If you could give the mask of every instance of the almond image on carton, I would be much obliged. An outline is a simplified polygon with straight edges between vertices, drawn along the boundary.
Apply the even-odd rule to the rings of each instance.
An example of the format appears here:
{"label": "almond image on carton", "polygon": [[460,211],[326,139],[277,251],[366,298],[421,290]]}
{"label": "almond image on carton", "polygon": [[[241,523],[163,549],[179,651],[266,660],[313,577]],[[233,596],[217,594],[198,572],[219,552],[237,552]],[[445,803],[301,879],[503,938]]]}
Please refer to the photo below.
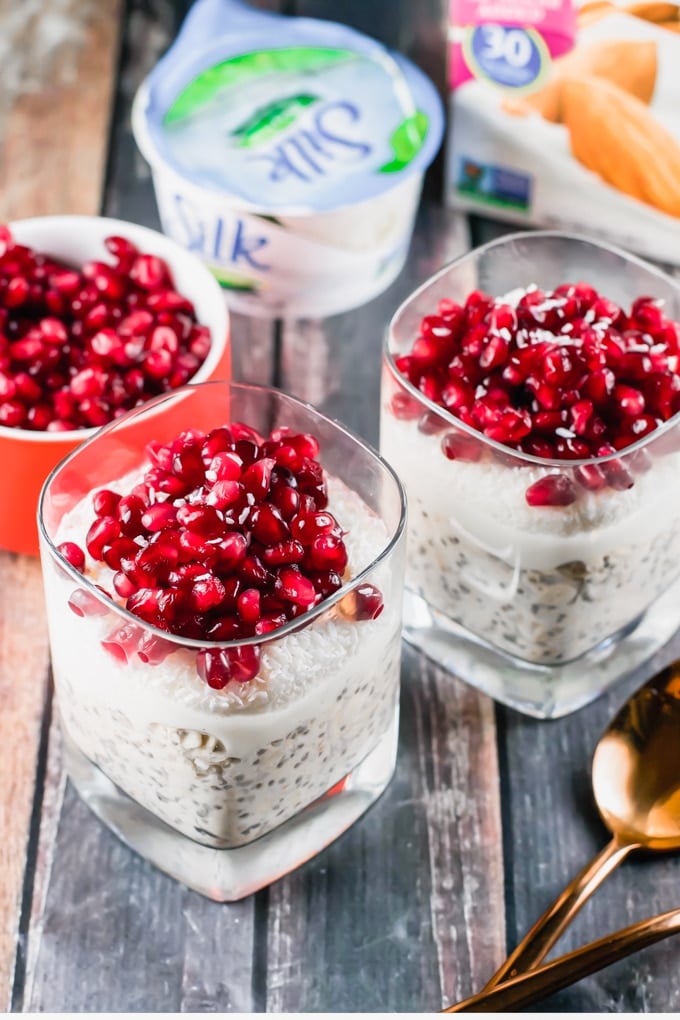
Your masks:
{"label": "almond image on carton", "polygon": [[603,79],[631,94],[644,103],[650,103],[654,93],[657,74],[657,48],[653,41],[615,40],[595,43],[572,51],[564,57],[554,61],[552,78],[545,87],[521,100],[506,99],[502,107],[510,113],[522,116],[536,111],[546,120],[557,123],[563,122],[562,97],[562,86],[565,78],[594,77]]}
{"label": "almond image on carton", "polygon": [[680,146],[673,136],[653,118],[646,105],[633,95],[603,79],[591,76],[565,78],[560,83],[562,119],[569,132],[571,151],[577,160],[619,190],[676,217],[680,217]]}

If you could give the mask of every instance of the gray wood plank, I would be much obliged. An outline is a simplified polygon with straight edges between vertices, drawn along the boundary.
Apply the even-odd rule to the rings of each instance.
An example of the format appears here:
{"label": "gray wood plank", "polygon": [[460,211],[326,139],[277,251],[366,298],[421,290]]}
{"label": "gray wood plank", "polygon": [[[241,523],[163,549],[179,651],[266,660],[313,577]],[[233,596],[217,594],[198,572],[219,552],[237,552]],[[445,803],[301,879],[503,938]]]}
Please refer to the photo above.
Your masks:
{"label": "gray wood plank", "polygon": [[469,248],[469,235],[465,218],[432,203],[424,203],[420,210],[408,260],[401,274],[385,292],[360,308],[325,319],[284,320],[282,332],[281,383],[283,389],[314,404],[331,417],[338,418],[368,441],[377,446],[379,411],[380,370],[382,345],[388,323],[399,305],[412,290],[445,264]]}
{"label": "gray wood plank", "polygon": [[[492,705],[486,699],[425,662],[422,656],[405,648],[403,660],[400,743],[397,771],[391,786],[368,814],[325,852],[269,889],[267,957],[267,1010],[271,1012],[431,1011],[479,986],[502,958],[504,946],[500,825]],[[473,917],[478,901],[488,904],[483,926]]]}
{"label": "gray wood plank", "polygon": [[[479,986],[502,958],[504,947],[502,848],[493,709],[490,701],[427,664],[422,656],[405,650],[399,763],[394,783],[369,815],[319,858],[270,889],[267,951],[268,1011],[412,1010],[435,1009]],[[429,275],[469,247],[465,221],[437,206],[425,204],[421,210],[408,263],[389,291],[359,309],[324,320],[284,321],[281,385],[338,418],[375,444],[378,433],[381,350],[387,322],[402,300]],[[475,905],[483,901],[488,907],[483,926],[475,916]],[[355,861],[363,862],[358,880]]]}
{"label": "gray wood plank", "polygon": [[[252,1009],[252,968],[255,925],[255,899],[227,906],[211,903],[164,876],[123,846],[89,811],[65,780],[59,752],[58,727],[52,730],[27,946],[27,964],[22,1008],[34,1011],[248,1011]],[[149,171],[134,145],[129,125],[129,109],[136,87],[173,38],[188,2],[168,3],[163,0],[131,0],[125,27],[104,213],[156,227],[158,222]],[[234,372],[247,381],[272,382],[273,324],[233,316]]]}

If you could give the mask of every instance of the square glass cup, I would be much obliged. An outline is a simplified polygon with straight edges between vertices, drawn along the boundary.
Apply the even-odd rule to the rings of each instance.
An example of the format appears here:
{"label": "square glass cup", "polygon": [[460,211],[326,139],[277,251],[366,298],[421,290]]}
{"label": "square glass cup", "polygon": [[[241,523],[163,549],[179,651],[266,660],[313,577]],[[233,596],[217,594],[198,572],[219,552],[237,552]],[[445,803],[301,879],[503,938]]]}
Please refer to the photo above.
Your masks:
{"label": "square glass cup", "polygon": [[[452,672],[507,705],[538,718],[558,718],[590,702],[621,677],[639,666],[670,638],[680,624],[680,418],[676,416],[619,453],[588,460],[549,460],[517,453],[469,427],[419,391],[397,370],[394,359],[409,352],[424,316],[435,313],[441,298],[462,303],[476,289],[498,298],[534,285],[542,290],[583,281],[628,310],[636,297],[649,295],[662,300],[667,317],[680,321],[680,286],[656,268],[614,247],[554,231],[508,235],[469,253],[436,274],[402,304],[389,326],[384,353],[381,399],[381,451],[404,482],[409,503],[408,544],[404,626],[406,638]],[[532,506],[527,503],[526,488],[549,476],[548,486],[564,486],[575,495],[569,505]]]}
{"label": "square glass cup", "polygon": [[[401,619],[405,557],[405,503],[402,487],[390,467],[362,441],[309,406],[273,389],[218,382],[189,386],[145,404],[104,428],[62,462],[46,480],[39,505],[39,531],[54,677],[69,776],[86,803],[126,844],[186,885],[218,901],[237,900],[274,881],[321,850],[354,822],[384,791],[393,773],[397,747]],[[329,508],[344,529],[352,579],[314,608],[263,636],[220,643],[182,638],[148,624],[102,593],[95,584],[111,588],[109,569],[96,573],[89,558],[83,575],[57,549],[63,540],[83,541],[93,515],[91,494],[105,487],[120,491],[119,480],[127,477],[126,492],[139,479],[148,441],[169,442],[188,426],[206,433],[230,422],[243,422],[265,435],[280,425],[316,436],[328,482]],[[196,658],[207,651],[245,657],[259,656],[259,670],[252,680],[213,691],[199,676]],[[385,607],[374,619],[356,611],[365,584],[379,589]]]}

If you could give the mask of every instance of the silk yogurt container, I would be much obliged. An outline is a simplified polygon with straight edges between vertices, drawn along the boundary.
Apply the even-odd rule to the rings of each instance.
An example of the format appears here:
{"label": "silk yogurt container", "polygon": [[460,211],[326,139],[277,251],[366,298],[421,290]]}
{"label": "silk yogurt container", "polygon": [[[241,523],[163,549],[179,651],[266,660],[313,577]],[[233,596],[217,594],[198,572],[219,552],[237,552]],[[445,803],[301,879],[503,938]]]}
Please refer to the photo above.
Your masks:
{"label": "silk yogurt container", "polygon": [[315,19],[289,18],[253,10],[239,0],[201,0],[193,6],[175,43],[138,90],[133,109],[133,131],[140,150],[150,165],[164,232],[202,257],[223,287],[229,306],[243,313],[262,316],[324,316],[359,306],[385,289],[401,270],[407,253],[425,171],[439,147],[443,128],[442,105],[432,83],[408,60],[347,27]]}

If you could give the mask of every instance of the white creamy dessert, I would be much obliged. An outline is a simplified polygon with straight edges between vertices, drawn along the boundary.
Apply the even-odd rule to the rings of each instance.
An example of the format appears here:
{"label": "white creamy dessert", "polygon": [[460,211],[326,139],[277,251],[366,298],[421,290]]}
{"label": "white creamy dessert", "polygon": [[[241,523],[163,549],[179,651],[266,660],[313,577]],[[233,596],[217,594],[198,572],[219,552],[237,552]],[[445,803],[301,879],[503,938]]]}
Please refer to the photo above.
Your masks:
{"label": "white creamy dessert", "polygon": [[442,433],[428,435],[419,430],[417,420],[399,420],[384,407],[381,432],[381,451],[403,480],[409,501],[407,587],[445,616],[506,653],[532,663],[547,665],[568,662],[633,624],[680,573],[680,506],[676,500],[680,461],[678,452],[656,457],[650,470],[636,475],[633,486],[626,490],[583,491],[571,506],[527,506],[526,488],[545,473],[544,469],[503,465],[489,453],[478,461],[448,460],[441,449]]}
{"label": "white creamy dessert", "polygon": [[[395,724],[398,701],[400,622],[400,600],[386,598],[383,612],[377,619],[350,621],[335,606],[298,631],[277,639],[275,633],[262,638],[259,676],[247,683],[230,682],[221,692],[210,689],[196,673],[196,649],[181,648],[156,665],[142,663],[135,654],[124,666],[100,644],[122,621],[115,613],[78,617],[67,606],[76,585],[70,576],[50,569],[45,579],[54,673],[60,713],[66,733],[85,756],[105,773],[119,788],[179,832],[204,845],[217,848],[239,847],[274,829],[329,790],[355,768]],[[344,528],[351,577],[368,567],[386,546],[389,537],[383,523],[358,496],[339,481],[328,478],[329,508]],[[63,518],[56,542],[81,542],[92,515],[91,493]],[[102,562],[87,570],[88,579],[109,588],[112,572]],[[383,562],[372,571],[371,582],[389,589],[389,567]],[[127,491],[113,481],[110,488]]]}

